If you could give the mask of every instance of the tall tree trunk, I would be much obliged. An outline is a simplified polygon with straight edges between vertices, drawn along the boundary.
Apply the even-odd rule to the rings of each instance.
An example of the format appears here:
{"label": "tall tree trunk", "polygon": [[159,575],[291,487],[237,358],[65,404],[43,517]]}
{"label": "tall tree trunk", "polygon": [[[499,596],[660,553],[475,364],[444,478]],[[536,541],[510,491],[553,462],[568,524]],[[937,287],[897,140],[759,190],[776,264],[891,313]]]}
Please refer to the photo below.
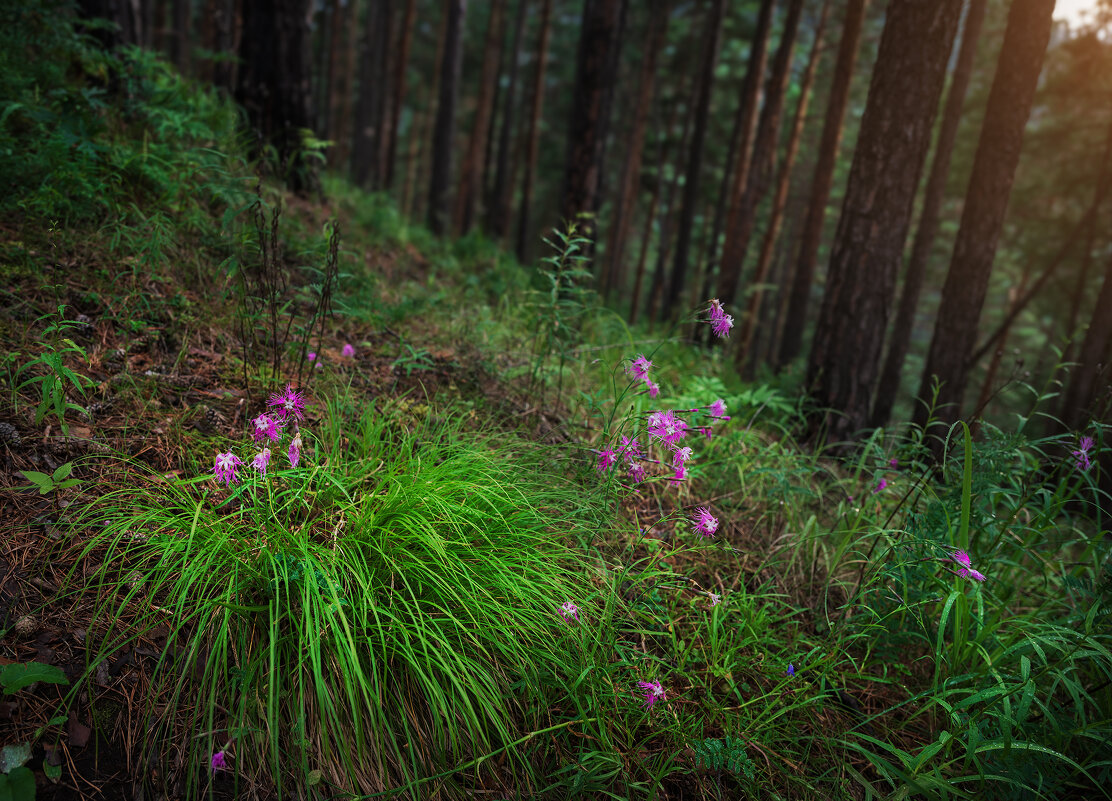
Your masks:
{"label": "tall tree trunk", "polygon": [[212,81],[216,86],[232,92],[235,85],[235,63],[232,58],[237,48],[236,40],[237,6],[236,0],[214,0],[214,22],[216,39],[215,52],[223,57],[213,64]]}
{"label": "tall tree trunk", "polygon": [[868,0],[848,0],[830,94],[820,138],[819,151],[802,232],[799,253],[793,273],[783,333],[777,355],[776,366],[781,369],[797,357],[801,349],[805,322],[808,318],[811,291],[829,196],[831,191],[856,59]]}
{"label": "tall tree trunk", "polygon": [[439,71],[439,93],[436,121],[433,134],[432,159],[427,219],[430,230],[438,236],[447,233],[450,220],[450,187],[452,176],[452,157],[458,89],[462,64],[462,39],[466,0],[445,0],[446,26],[443,53]]}
{"label": "tall tree trunk", "polygon": [[487,231],[498,240],[504,239],[510,229],[510,218],[518,148],[513,136],[516,117],[521,48],[530,0],[518,0],[516,16],[508,69],[507,84],[504,94],[504,109],[499,129],[494,179],[489,191],[485,224]]}
{"label": "tall tree trunk", "polygon": [[191,4],[190,0],[173,0],[173,7],[174,30],[171,42],[171,60],[181,74],[185,75],[189,74],[190,66],[190,54],[192,46],[192,25]]}
{"label": "tall tree trunk", "polygon": [[[382,174],[381,188],[388,190],[394,186],[397,145],[402,106],[405,100],[407,71],[411,46],[414,32],[417,6],[416,0],[408,0],[400,28],[398,45],[394,50],[396,56],[391,60],[390,75],[392,86],[390,94],[389,115],[384,129],[383,162],[385,170]],[[411,125],[411,135],[415,128]]]}
{"label": "tall tree trunk", "polygon": [[1112,257],[1108,258],[1102,284],[1090,323],[1082,342],[1078,357],[1078,364],[1071,374],[1063,401],[1060,418],[1067,427],[1077,430],[1083,428],[1089,417],[1093,416],[1098,399],[1097,392],[1100,377],[1108,373],[1107,355],[1112,344],[1112,315],[1108,311],[1112,306]]}
{"label": "tall tree trunk", "polygon": [[757,208],[766,193],[771,182],[780,129],[780,123],[791,67],[793,51],[804,0],[789,0],[782,37],[770,71],[767,99],[761,112],[746,186],[741,194],[735,193],[736,203],[731,203],[721,261],[717,296],[723,304],[733,305],[755,221]]}
{"label": "tall tree trunk", "polygon": [[750,294],[746,313],[742,321],[735,364],[740,373],[747,359],[752,362],[750,351],[754,332],[760,313],[764,291],[762,287],[767,279],[774,248],[783,218],[793,168],[805,120],[818,59],[822,47],[830,0],[823,0],[820,16],[816,24],[813,44],[800,85],[800,97],[790,131],[785,153],[780,168],[767,229],[763,238],[752,282],[753,290]]}
{"label": "tall tree trunk", "polygon": [[253,154],[256,158],[267,144],[272,145],[278,154],[281,176],[290,189],[301,195],[320,190],[314,165],[304,157],[301,130],[311,128],[313,118],[310,91],[310,64],[308,18],[309,0],[242,0],[243,31],[239,47],[240,63],[236,99],[245,110],[256,139]]}
{"label": "tall tree trunk", "polygon": [[329,137],[333,143],[328,154],[328,163],[334,169],[345,167],[351,150],[350,133],[346,130],[350,121],[352,90],[352,29],[357,27],[359,18],[356,0],[348,0],[343,4],[337,2],[332,19],[332,30],[330,38],[332,45],[329,55]]}
{"label": "tall tree trunk", "polygon": [[133,0],[80,0],[77,4],[79,16],[85,19],[104,19],[116,24],[116,29],[99,28],[91,33],[105,49],[112,49],[124,45],[139,45],[142,40],[142,18]]}
{"label": "tall tree trunk", "polygon": [[[1005,330],[988,366],[978,399],[974,408],[974,420],[971,426],[971,434],[976,435],[978,428],[979,419],[993,396],[993,387],[995,383],[995,378],[1003,357],[1009,331]],[[1030,265],[1026,264],[1024,268],[1018,285],[1008,289],[1008,306],[1013,308],[1024,292],[1030,277]]]}
{"label": "tall tree trunk", "polygon": [[889,5],[834,244],[825,291],[808,364],[807,384],[816,409],[824,410],[809,418],[808,435],[813,438],[825,428],[833,441],[854,439],[867,422],[883,339],[916,189],[930,141],[949,56],[961,12],[962,0],[919,0]]}
{"label": "tall tree trunk", "polygon": [[631,132],[622,173],[621,184],[613,213],[605,257],[607,263],[603,288],[604,297],[608,300],[612,292],[625,284],[624,253],[641,173],[641,164],[648,117],[654,92],[657,58],[665,38],[671,0],[649,0],[649,28],[642,58]]}
{"label": "tall tree trunk", "polygon": [[456,230],[462,235],[470,230],[486,171],[485,148],[491,124],[495,84],[498,80],[497,65],[503,37],[505,0],[492,0],[480,79],[479,94],[472,132],[461,170],[457,192],[455,215]]}
{"label": "tall tree trunk", "polygon": [[603,166],[602,155],[607,126],[608,95],[616,79],[614,58],[618,45],[624,0],[585,0],[578,48],[576,76],[574,81],[560,215],[563,223],[574,221],[581,212],[593,213],[597,211]]}
{"label": "tall tree trunk", "polygon": [[875,396],[870,425],[879,427],[887,424],[899,388],[903,365],[910,342],[920,293],[941,217],[941,210],[951,158],[977,49],[977,44],[988,0],[971,0],[965,18],[961,44],[942,120],[929,179],[924,195],[919,222],[885,359]]}
{"label": "tall tree trunk", "polygon": [[530,215],[539,148],[540,125],[543,108],[545,75],[551,31],[552,5],[554,0],[543,0],[541,14],[540,27],[527,139],[525,170],[521,194],[516,246],[516,252],[519,262],[526,263],[529,252],[530,232]]}
{"label": "tall tree trunk", "polygon": [[707,122],[722,27],[725,4],[724,0],[710,0],[703,35],[698,44],[701,49],[702,56],[694,106],[694,127],[688,157],[677,231],[676,246],[669,290],[667,318],[674,319],[679,315],[687,276],[688,258],[696,207],[699,199],[699,189]]}
{"label": "tall tree trunk", "polygon": [[358,101],[356,105],[351,158],[351,171],[354,182],[359,186],[366,189],[375,188],[381,182],[376,159],[382,135],[386,61],[389,41],[389,12],[390,0],[371,0],[367,9],[361,44],[359,73],[360,77]]}
{"label": "tall tree trunk", "polygon": [[[941,382],[936,413],[941,423],[948,426],[959,419],[969,364],[998,239],[1002,228],[1026,126],[1051,29],[1055,0],[1024,0],[1011,6],[1001,52],[986,108],[986,113],[970,178],[962,218],[918,397],[929,398],[935,377]],[[926,425],[928,409],[919,403],[912,418],[919,426]]]}

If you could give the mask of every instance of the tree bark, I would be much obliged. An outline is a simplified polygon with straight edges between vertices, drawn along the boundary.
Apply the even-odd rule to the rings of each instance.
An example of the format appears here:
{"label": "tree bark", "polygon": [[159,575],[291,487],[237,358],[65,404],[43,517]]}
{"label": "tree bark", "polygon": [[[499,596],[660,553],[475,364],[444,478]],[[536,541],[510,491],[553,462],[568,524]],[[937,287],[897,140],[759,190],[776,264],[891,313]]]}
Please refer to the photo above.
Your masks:
{"label": "tree bark", "polygon": [[808,438],[816,438],[825,427],[832,441],[853,440],[867,423],[880,352],[917,185],[929,145],[948,60],[961,10],[961,0],[914,0],[889,5],[834,244],[829,273],[809,360],[806,382],[817,412],[808,418]]}
{"label": "tree bark", "polygon": [[173,7],[174,30],[171,42],[171,60],[182,75],[188,75],[190,67],[190,53],[192,45],[192,25],[191,4],[190,0],[173,0]]}
{"label": "tree bark", "polygon": [[545,75],[551,31],[552,5],[554,0],[543,0],[541,14],[539,38],[527,137],[526,158],[518,218],[516,252],[519,262],[526,263],[529,252],[530,234],[530,216],[532,199],[539,149],[540,125],[543,108]]}
{"label": "tree bark", "polygon": [[[593,213],[597,211],[603,166],[602,157],[607,125],[608,96],[616,78],[614,57],[618,46],[624,0],[585,0],[578,48],[576,76],[574,82],[560,215],[564,223],[576,220],[580,213]],[[594,226],[580,225],[580,231],[592,231]]]}
{"label": "tree bark", "polygon": [[335,169],[346,167],[351,151],[351,138],[352,78],[354,70],[353,41],[352,30],[358,27],[359,18],[357,0],[349,0],[344,6],[338,5],[334,11],[331,36],[332,48],[329,57],[329,90],[330,94],[329,109],[330,114],[328,138],[333,142],[328,154],[329,165]]}
{"label": "tree bark", "polygon": [[735,299],[745,258],[755,221],[757,207],[766,193],[771,182],[783,108],[795,42],[804,0],[789,0],[782,37],[770,71],[767,97],[760,116],[747,182],[743,191],[734,193],[735,202],[731,203],[721,261],[717,296],[723,304],[732,305]]}
{"label": "tree bark", "polygon": [[884,363],[876,392],[871,418],[871,426],[886,426],[899,389],[902,370],[910,342],[920,293],[941,217],[941,210],[952,153],[973,68],[977,45],[988,0],[971,0],[966,14],[959,53],[946,103],[931,170],[922,204],[922,210]]}
{"label": "tree bark", "polygon": [[79,16],[86,19],[105,19],[116,24],[116,30],[99,29],[93,32],[93,36],[105,49],[110,50],[123,45],[139,45],[142,40],[142,20],[132,0],[79,0],[77,5]]}
{"label": "tree bark", "polygon": [[371,0],[367,9],[361,47],[359,72],[360,76],[359,94],[355,114],[351,160],[351,170],[354,183],[365,189],[376,188],[380,181],[380,175],[376,158],[382,134],[385,85],[385,69],[389,38],[389,12],[390,0]]}
{"label": "tree bark", "polygon": [[486,170],[485,147],[490,130],[495,86],[498,80],[497,63],[503,37],[505,0],[492,0],[486,38],[474,124],[467,150],[461,169],[457,193],[455,215],[456,230],[461,235],[466,234],[471,228]]}
{"label": "tree bark", "polygon": [[797,155],[824,33],[831,0],[824,0],[819,19],[816,24],[813,43],[800,85],[800,97],[790,131],[785,153],[780,168],[767,229],[763,238],[752,282],[753,287],[742,323],[735,359],[735,366],[740,373],[748,360],[752,362],[750,351],[761,308],[764,291],[761,287],[767,279],[774,248],[782,222],[795,159]]}
{"label": "tree bark", "polygon": [[310,90],[310,66],[308,16],[309,0],[242,0],[243,32],[239,46],[240,65],[235,98],[245,110],[256,139],[252,155],[258,157],[266,144],[273,145],[279,157],[281,177],[290,189],[303,196],[320,188],[314,165],[304,157],[301,130],[311,128],[313,118]]}
{"label": "tree bark", "polygon": [[802,233],[799,253],[793,273],[785,324],[776,361],[777,368],[782,368],[797,357],[801,349],[819,247],[821,242],[827,204],[830,196],[856,59],[868,0],[848,0],[830,94],[825,114],[817,161]]}
{"label": "tree bark", "polygon": [[466,0],[445,0],[446,25],[443,52],[439,72],[439,95],[436,121],[433,133],[432,158],[427,220],[430,230],[436,235],[442,235],[448,232],[450,217],[450,187],[452,175],[452,154],[459,81],[462,64],[462,39]]}
{"label": "tree bark", "polygon": [[656,69],[659,52],[665,39],[671,0],[649,0],[649,28],[641,65],[629,144],[622,172],[621,184],[612,217],[605,257],[607,263],[603,288],[604,297],[608,300],[612,292],[625,283],[624,253],[641,174],[641,165],[648,117],[654,93]]}
{"label": "tree bark", "polygon": [[1060,417],[1066,427],[1078,430],[1084,427],[1088,418],[1096,416],[1094,407],[1098,400],[1097,388],[1100,378],[1107,375],[1108,365],[1105,361],[1112,345],[1112,315],[1108,311],[1112,306],[1112,256],[1106,264],[1103,280],[1091,321],[1084,337],[1078,357],[1078,364],[1071,374],[1063,401]]}
{"label": "tree bark", "polygon": [[[398,134],[402,108],[406,95],[406,77],[415,24],[417,7],[416,0],[408,0],[399,33],[399,41],[390,68],[390,76],[392,83],[389,106],[389,116],[384,130],[383,155],[384,172],[382,174],[381,188],[388,190],[394,186]],[[411,125],[411,131],[416,129]]]}
{"label": "tree bark", "polygon": [[518,0],[518,5],[510,54],[503,115],[499,129],[494,180],[489,192],[485,225],[488,232],[498,240],[504,239],[510,228],[510,218],[517,161],[517,148],[513,135],[516,117],[521,47],[530,0]]}
{"label": "tree bark", "polygon": [[[696,208],[699,198],[700,178],[710,101],[725,9],[725,0],[710,0],[703,35],[697,44],[701,48],[702,56],[694,106],[694,127],[689,151],[677,230],[677,239],[668,297],[669,306],[666,317],[673,320],[679,315],[687,277],[688,257]],[[803,0],[793,0],[798,3]]]}
{"label": "tree bark", "polygon": [[[918,397],[929,398],[934,377],[941,382],[935,414],[945,427],[959,420],[969,357],[975,344],[977,327],[1021,149],[1026,126],[1051,29],[1055,0],[1023,0],[1012,5],[970,179],[962,218]],[[926,424],[929,410],[919,403],[912,420],[921,427]]]}

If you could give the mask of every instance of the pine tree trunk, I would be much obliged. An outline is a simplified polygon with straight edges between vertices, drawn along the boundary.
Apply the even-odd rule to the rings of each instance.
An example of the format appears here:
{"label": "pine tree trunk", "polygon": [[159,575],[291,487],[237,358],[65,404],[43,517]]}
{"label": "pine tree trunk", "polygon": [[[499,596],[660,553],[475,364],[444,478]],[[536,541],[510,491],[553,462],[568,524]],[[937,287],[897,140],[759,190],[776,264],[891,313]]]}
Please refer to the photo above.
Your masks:
{"label": "pine tree trunk", "polygon": [[509,232],[512,201],[519,147],[513,135],[516,120],[521,48],[530,0],[518,0],[516,16],[508,69],[507,84],[504,94],[503,112],[499,131],[493,183],[489,189],[485,225],[486,230],[496,239],[503,240]]}
{"label": "pine tree trunk", "polygon": [[799,253],[793,273],[782,337],[777,353],[776,366],[781,369],[797,357],[801,349],[805,322],[808,318],[808,309],[827,205],[831,191],[856,59],[868,0],[848,0],[830,94],[820,137],[819,151],[802,232]]}
{"label": "pine tree trunk", "polygon": [[[934,377],[941,382],[936,413],[940,422],[947,426],[959,419],[969,364],[992,265],[1020,155],[1024,134],[1051,29],[1055,0],[1025,0],[1011,6],[1001,52],[986,109],[986,114],[972,169],[962,217],[918,397],[929,398]],[[927,423],[927,407],[917,404],[913,420],[920,425]]]}
{"label": "pine tree trunk", "polygon": [[462,63],[462,40],[466,0],[445,0],[446,26],[443,53],[439,71],[439,93],[436,122],[433,130],[432,158],[427,219],[430,230],[437,235],[448,233],[450,220],[450,193],[452,174],[452,155],[459,82]]}
{"label": "pine tree trunk", "polygon": [[540,125],[543,108],[545,76],[551,30],[551,21],[553,0],[543,0],[541,14],[540,28],[527,137],[526,157],[518,220],[517,238],[515,252],[520,263],[527,263],[531,238],[530,216],[533,191],[539,151]]}
{"label": "pine tree trunk", "polygon": [[388,11],[389,2],[371,0],[366,12],[363,34],[361,38],[359,68],[360,82],[353,129],[351,160],[351,174],[356,185],[368,189],[378,186],[380,179],[376,158],[382,135],[382,112],[384,103],[385,77],[384,73],[389,36]]}
{"label": "pine tree trunk", "polygon": [[1102,379],[1107,384],[1109,366],[1107,360],[1112,342],[1112,315],[1108,311],[1112,306],[1112,256],[1106,264],[1103,281],[1089,326],[1083,339],[1078,356],[1078,363],[1071,373],[1062,406],[1060,418],[1067,428],[1080,431],[1090,419],[1102,419],[1102,412],[1107,408],[1108,398],[1098,398],[1098,388]]}
{"label": "pine tree trunk", "polygon": [[[408,0],[401,24],[398,46],[394,49],[396,56],[391,60],[390,77],[392,84],[390,93],[389,114],[384,131],[383,162],[385,170],[382,174],[381,188],[389,190],[394,186],[397,145],[401,113],[406,94],[406,77],[416,18],[416,0]],[[411,125],[411,135],[415,128]]]}
{"label": "pine tree trunk", "polygon": [[461,235],[470,231],[486,170],[484,154],[491,124],[495,84],[498,80],[497,63],[503,36],[505,0],[492,0],[480,80],[479,93],[472,132],[460,173],[455,214],[456,231]]}
{"label": "pine tree trunk", "polygon": [[174,28],[172,42],[171,60],[181,74],[188,75],[190,70],[190,57],[192,45],[192,28],[191,4],[190,0],[173,0],[173,10]]}
{"label": "pine tree trunk", "polygon": [[703,36],[698,43],[702,56],[694,106],[694,128],[686,165],[685,178],[677,230],[676,246],[670,284],[667,295],[668,303],[666,318],[673,319],[680,313],[681,301],[687,278],[688,259],[696,208],[699,198],[699,188],[710,101],[721,34],[725,4],[724,0],[710,0],[711,4],[707,12]]}
{"label": "pine tree trunk", "polygon": [[884,363],[876,392],[870,424],[877,428],[887,424],[899,389],[902,370],[910,342],[920,293],[941,217],[941,210],[952,153],[973,68],[979,36],[988,0],[971,0],[966,15],[959,54],[946,103],[928,183],[924,195],[919,222]]}
{"label": "pine tree trunk", "polygon": [[800,83],[800,97],[790,131],[786,148],[777,179],[768,226],[763,238],[752,282],[754,286],[750,295],[746,313],[742,321],[734,364],[740,373],[747,360],[754,362],[750,353],[754,333],[760,313],[764,291],[761,286],[767,281],[774,248],[783,218],[792,172],[802,133],[829,10],[830,0],[824,0],[819,19],[816,24],[814,40],[805,70]]}
{"label": "pine tree trunk", "polygon": [[641,65],[631,131],[628,140],[629,144],[622,172],[621,184],[612,217],[605,257],[607,263],[603,288],[604,298],[609,299],[612,292],[625,284],[624,253],[638,187],[640,183],[642,157],[648,117],[654,92],[657,58],[665,38],[671,0],[650,0],[649,9],[650,20]]}
{"label": "pine tree trunk", "polygon": [[914,197],[930,140],[951,48],[961,12],[962,0],[924,0],[889,4],[833,248],[826,288],[808,363],[807,386],[817,411],[808,421],[808,436],[813,438],[826,429],[830,441],[853,440],[867,423],[883,338],[894,293],[897,272],[910,219]]}
{"label": "pine tree trunk", "polygon": [[332,45],[329,55],[329,114],[328,137],[333,143],[327,154],[329,166],[334,169],[341,168],[346,165],[351,150],[349,136],[345,129],[350,118],[352,65],[348,63],[351,29],[356,26],[359,18],[355,0],[349,0],[344,5],[337,2],[333,14],[330,40]]}
{"label": "pine tree trunk", "polygon": [[723,304],[730,305],[734,303],[759,204],[767,192],[771,182],[780,130],[780,123],[791,68],[792,56],[804,0],[789,0],[781,41],[771,67],[767,98],[761,113],[748,174],[748,180],[743,192],[734,195],[738,202],[731,204],[720,266],[720,276],[717,295]]}
{"label": "pine tree trunk", "polygon": [[213,65],[212,80],[216,86],[232,92],[235,85],[235,62],[231,57],[236,52],[237,0],[216,0],[213,4],[215,8],[214,22],[216,34],[216,43],[214,50],[223,57]]}

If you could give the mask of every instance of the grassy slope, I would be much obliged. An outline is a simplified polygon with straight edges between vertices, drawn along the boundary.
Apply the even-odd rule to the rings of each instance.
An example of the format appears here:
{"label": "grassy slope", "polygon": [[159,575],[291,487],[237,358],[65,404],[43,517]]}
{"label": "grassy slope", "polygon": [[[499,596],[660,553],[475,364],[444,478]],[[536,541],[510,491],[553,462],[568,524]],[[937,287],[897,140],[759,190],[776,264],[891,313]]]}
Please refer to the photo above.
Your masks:
{"label": "grassy slope", "polygon": [[[1108,779],[1109,655],[1107,548],[1095,534],[1092,476],[1044,455],[1051,445],[988,429],[945,470],[929,480],[916,445],[870,441],[854,464],[827,463],[791,444],[794,403],[781,389],[738,385],[710,354],[658,332],[631,331],[582,292],[551,293],[545,278],[514,265],[477,237],[441,243],[402,221],[389,203],[330,181],[324,207],[280,195],[237,158],[232,113],[145,56],[119,63],[58,33],[35,28],[63,67],[12,84],[22,106],[6,118],[3,145],[22,160],[0,242],[6,302],[0,329],[9,357],[5,417],[23,437],[5,448],[5,658],[55,662],[71,675],[74,693],[44,685],[20,697],[22,714],[3,723],[11,741],[32,740],[44,797],[136,777],[186,794],[269,795],[280,785],[327,797],[413,787],[399,795],[456,797],[481,786],[510,797],[784,797],[1091,797]],[[635,493],[595,469],[596,452],[644,429],[647,411],[704,407],[724,396],[734,419],[688,439],[696,452],[686,481],[673,487],[663,465]],[[231,450],[249,460],[246,424],[289,379],[313,402],[300,430],[307,447],[298,469],[283,461],[290,433],[276,447],[269,479],[221,487],[209,477],[215,454]],[[621,367],[640,351],[652,358],[661,398],[636,394]],[[79,485],[37,496],[16,471],[51,472],[69,462]],[[96,770],[73,722],[34,733],[62,706],[112,758]],[[954,575],[951,554],[959,546],[990,579],[981,585]],[[85,413],[39,405],[54,376]],[[701,505],[721,519],[715,539],[695,536],[688,518]],[[48,745],[69,754],[59,786],[45,781]],[[332,316],[316,314],[331,265],[339,272]],[[645,710],[639,682],[660,682],[666,698]],[[209,756],[226,745],[230,770],[210,779]],[[564,622],[558,606],[569,598],[579,606],[578,623]],[[328,220],[338,223],[340,250],[330,256]]]}

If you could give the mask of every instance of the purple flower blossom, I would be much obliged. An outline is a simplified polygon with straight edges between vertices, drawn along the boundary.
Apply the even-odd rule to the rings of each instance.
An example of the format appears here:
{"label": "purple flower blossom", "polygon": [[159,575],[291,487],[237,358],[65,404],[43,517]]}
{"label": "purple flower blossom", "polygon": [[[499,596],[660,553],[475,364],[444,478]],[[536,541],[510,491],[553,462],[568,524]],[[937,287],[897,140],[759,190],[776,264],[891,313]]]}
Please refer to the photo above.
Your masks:
{"label": "purple flower blossom", "polygon": [[570,623],[573,617],[578,624],[579,620],[578,613],[579,609],[575,603],[569,600],[560,606],[560,613],[566,622]]}
{"label": "purple flower blossom", "polygon": [[678,467],[684,465],[688,460],[692,458],[693,452],[691,447],[677,448],[673,456],[673,466]]}
{"label": "purple flower blossom", "polygon": [[958,576],[970,578],[982,582],[986,580],[985,576],[971,567],[971,557],[966,551],[959,550],[954,552],[952,559],[955,562],[963,566],[956,571]]}
{"label": "purple flower blossom", "polygon": [[899,463],[897,458],[893,457],[889,462],[890,469],[898,469]]}
{"label": "purple flower blossom", "polygon": [[211,758],[211,770],[214,772],[218,770],[223,770],[228,768],[225,753],[223,750],[214,753]]}
{"label": "purple flower blossom", "polygon": [[355,349],[350,343],[346,343],[343,347],[341,351],[341,355],[345,358],[353,358],[355,355]]}
{"label": "purple flower blossom", "polygon": [[659,393],[660,387],[646,376],[643,379],[650,398],[656,398]]}
{"label": "purple flower blossom", "polygon": [[253,468],[262,475],[266,474],[269,461],[271,457],[271,452],[269,448],[265,448],[253,458],[251,463]]}
{"label": "purple flower blossom", "polygon": [[710,513],[709,509],[702,507],[698,507],[695,514],[692,519],[695,531],[705,537],[713,537],[719,525],[719,521]]}
{"label": "purple flower blossom", "polygon": [[1076,468],[1086,473],[1092,467],[1092,463],[1089,452],[1095,444],[1093,438],[1086,436],[1082,436],[1079,441],[1079,448],[1070,453],[1076,458]]}
{"label": "purple flower blossom", "polygon": [[723,420],[728,420],[731,418],[726,415],[726,405],[724,399],[718,399],[707,408],[711,416]]}
{"label": "purple flower blossom", "polygon": [[666,445],[672,446],[686,436],[688,425],[669,410],[650,414],[648,420],[648,428],[650,435],[657,437]]}
{"label": "purple flower blossom", "polygon": [[230,484],[238,482],[238,478],[236,474],[237,468],[242,464],[242,460],[230,451],[226,453],[218,454],[216,458],[213,471],[218,481],[224,481],[230,488]]}
{"label": "purple flower blossom", "polygon": [[281,429],[279,422],[269,415],[264,413],[257,416],[252,422],[252,437],[257,444],[267,440],[276,442],[280,439]]}
{"label": "purple flower blossom", "polygon": [[708,426],[709,427],[700,427],[696,429],[705,435],[708,441],[712,439],[712,428]]}
{"label": "purple flower blossom", "polygon": [[888,484],[885,478],[881,478],[877,485],[873,490],[873,494],[877,494],[887,488]]}
{"label": "purple flower blossom", "polygon": [[632,458],[641,456],[640,444],[636,438],[632,439],[622,434],[620,446],[618,450],[618,454]]}
{"label": "purple flower blossom", "polygon": [[682,464],[674,467],[674,475],[669,481],[672,486],[678,486],[682,481],[686,479],[686,466]]}
{"label": "purple flower blossom", "polygon": [[712,325],[712,332],[717,336],[721,338],[727,336],[729,331],[732,327],[734,322],[732,316],[726,314],[719,299],[712,299],[710,303],[709,316],[709,320]]}
{"label": "purple flower blossom", "polygon": [[644,466],[630,458],[627,467],[630,478],[636,483],[644,481],[646,474]]}
{"label": "purple flower blossom", "polygon": [[666,695],[664,690],[659,682],[643,682],[638,682],[639,687],[645,696],[645,706],[650,709],[657,700],[666,701]]}
{"label": "purple flower blossom", "polygon": [[794,664],[790,663],[787,669],[785,672],[788,677],[795,677],[795,671]]}
{"label": "purple flower blossom", "polygon": [[302,440],[299,432],[290,443],[288,451],[288,457],[292,467],[296,468],[301,456],[302,446]]}
{"label": "purple flower blossom", "polygon": [[617,454],[612,450],[608,449],[599,452],[599,459],[596,469],[600,474],[606,472],[615,462],[617,458]]}
{"label": "purple flower blossom", "polygon": [[711,600],[711,607],[715,606],[721,602],[721,596],[713,592],[708,594]]}
{"label": "purple flower blossom", "polygon": [[317,357],[317,353],[315,352],[310,351],[308,354],[308,360],[311,362],[315,361]]}
{"label": "purple flower blossom", "polygon": [[286,421],[292,416],[298,420],[304,420],[305,401],[302,394],[294,389],[288,384],[284,392],[272,394],[268,402],[268,406],[275,407],[275,413],[281,420]]}
{"label": "purple flower blossom", "polygon": [[639,354],[626,369],[627,373],[631,375],[634,379],[647,381],[647,374],[654,364],[642,354]]}

